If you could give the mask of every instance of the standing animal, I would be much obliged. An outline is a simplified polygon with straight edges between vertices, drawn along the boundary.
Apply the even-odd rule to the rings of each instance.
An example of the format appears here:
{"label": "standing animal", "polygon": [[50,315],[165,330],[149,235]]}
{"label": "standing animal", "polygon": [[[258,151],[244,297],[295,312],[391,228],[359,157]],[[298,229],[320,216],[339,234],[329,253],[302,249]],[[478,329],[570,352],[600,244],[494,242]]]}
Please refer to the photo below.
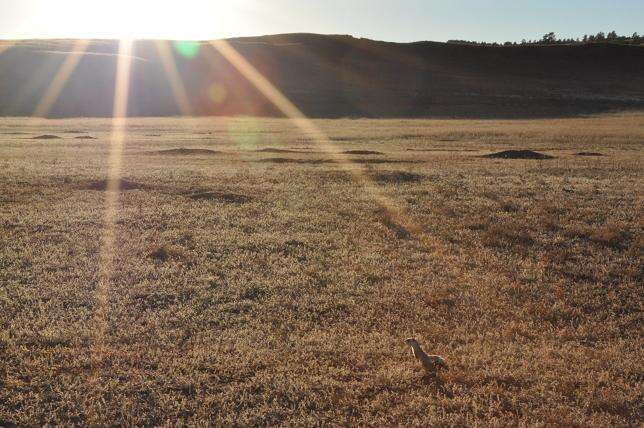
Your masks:
{"label": "standing animal", "polygon": [[428,375],[435,376],[439,370],[443,369],[447,370],[449,368],[447,364],[444,359],[440,356],[436,355],[429,355],[425,353],[418,342],[415,338],[409,338],[405,340],[405,343],[411,347],[414,356],[422,365]]}

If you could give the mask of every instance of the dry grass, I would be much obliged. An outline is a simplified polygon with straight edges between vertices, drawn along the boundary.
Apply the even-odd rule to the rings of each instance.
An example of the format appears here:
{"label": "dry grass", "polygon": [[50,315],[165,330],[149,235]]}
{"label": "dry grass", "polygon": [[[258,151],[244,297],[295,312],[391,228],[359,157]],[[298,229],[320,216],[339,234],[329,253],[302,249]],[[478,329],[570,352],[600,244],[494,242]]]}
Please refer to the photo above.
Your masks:
{"label": "dry grass", "polygon": [[[422,231],[408,231],[342,168],[285,120],[239,119],[135,119],[129,125],[117,226],[116,260],[110,283],[98,285],[110,121],[100,120],[31,121],[3,118],[0,129],[0,425],[81,424],[271,424],[540,425],[639,425],[643,420],[642,261],[642,214],[644,114],[630,114],[581,119],[538,121],[460,121],[356,120],[318,121],[341,152],[369,151],[383,154],[355,156],[356,160],[377,159],[380,163],[354,163],[350,167],[371,178]],[[416,335],[427,351],[445,356],[451,368],[440,384],[427,383],[402,339]],[[556,157],[548,160],[487,159],[484,155],[505,150],[532,150]],[[268,149],[276,150],[285,161],[266,161]],[[69,130],[98,138],[79,142]],[[38,135],[54,135],[61,139],[34,140]],[[576,155],[581,152],[602,153],[601,157]]]}

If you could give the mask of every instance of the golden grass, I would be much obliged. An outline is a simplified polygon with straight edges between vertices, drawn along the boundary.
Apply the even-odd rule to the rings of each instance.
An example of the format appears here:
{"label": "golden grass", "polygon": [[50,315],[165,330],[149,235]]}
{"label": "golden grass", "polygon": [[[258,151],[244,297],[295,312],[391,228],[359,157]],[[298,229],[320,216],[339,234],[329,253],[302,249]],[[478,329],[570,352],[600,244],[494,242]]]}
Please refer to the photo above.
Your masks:
{"label": "golden grass", "polygon": [[[517,121],[384,120],[316,120],[340,153],[363,149],[383,154],[348,155],[359,162],[350,166],[368,175],[421,231],[407,231],[342,168],[284,119],[131,119],[126,128],[121,197],[117,205],[114,268],[106,301],[100,303],[100,259],[111,121],[95,119],[42,121],[1,119],[0,130],[0,424],[160,424],[170,422],[210,424],[493,424],[636,425],[642,422],[642,214],[644,114],[622,114],[579,119]],[[428,383],[402,340],[417,336],[427,352],[444,355],[451,368],[440,384]],[[509,149],[528,149],[555,156],[550,160],[487,159],[481,155]],[[101,354],[93,353],[98,328],[103,328]],[[33,140],[37,135],[57,135],[61,139]],[[578,152],[600,152],[604,157],[578,156]],[[77,132],[97,139],[76,140]],[[278,156],[288,162],[262,162]]]}

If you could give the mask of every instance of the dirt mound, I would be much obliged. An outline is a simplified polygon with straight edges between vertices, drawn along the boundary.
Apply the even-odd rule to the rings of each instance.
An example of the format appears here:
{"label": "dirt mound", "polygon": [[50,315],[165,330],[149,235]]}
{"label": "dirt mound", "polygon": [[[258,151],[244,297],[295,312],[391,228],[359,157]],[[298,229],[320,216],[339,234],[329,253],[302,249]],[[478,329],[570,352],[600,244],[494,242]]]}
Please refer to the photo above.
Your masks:
{"label": "dirt mound", "polygon": [[58,139],[62,139],[59,136],[50,134],[44,134],[32,138],[35,140],[43,140]]}
{"label": "dirt mound", "polygon": [[197,149],[180,148],[176,149],[161,150],[152,153],[154,154],[169,155],[179,155],[183,156],[190,155],[214,155],[220,153],[220,152],[208,149]]}
{"label": "dirt mound", "polygon": [[383,155],[383,153],[382,152],[367,150],[347,150],[349,151],[344,151],[343,154],[358,155]]}
{"label": "dirt mound", "polygon": [[[147,189],[146,185],[125,179],[121,179],[118,183],[119,190],[123,191],[143,189]],[[88,181],[82,188],[89,190],[106,191],[108,187],[108,180],[102,179],[104,180],[98,180]]]}
{"label": "dirt mound", "polygon": [[418,182],[422,181],[425,177],[424,175],[403,171],[394,171],[388,172],[375,174],[373,178],[378,182],[383,183],[403,183]]}
{"label": "dirt mound", "polygon": [[507,150],[501,152],[485,155],[482,157],[490,158],[513,159],[553,159],[554,157],[549,155],[529,150]]}
{"label": "dirt mound", "polygon": [[185,196],[190,197],[188,198],[195,200],[204,200],[220,202],[231,203],[236,203],[240,204],[249,202],[251,198],[245,195],[231,193],[219,191],[205,191],[207,192],[202,192],[192,193]]}
{"label": "dirt mound", "polygon": [[593,157],[604,156],[604,154],[596,152],[580,152],[575,154],[578,156],[588,156]]}

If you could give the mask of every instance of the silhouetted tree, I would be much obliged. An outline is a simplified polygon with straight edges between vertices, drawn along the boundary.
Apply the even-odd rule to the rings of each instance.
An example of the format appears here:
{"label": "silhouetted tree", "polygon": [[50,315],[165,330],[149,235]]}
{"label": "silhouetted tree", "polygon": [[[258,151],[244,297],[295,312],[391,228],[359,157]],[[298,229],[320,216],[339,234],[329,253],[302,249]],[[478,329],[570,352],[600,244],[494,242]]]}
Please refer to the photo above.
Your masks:
{"label": "silhouetted tree", "polygon": [[528,39],[530,40],[522,39],[520,43],[508,41],[502,43],[494,42],[482,42],[463,40],[448,40],[448,43],[459,44],[482,46],[504,46],[504,47],[520,45],[537,45],[544,44],[548,45],[561,44],[568,44],[573,45],[577,44],[600,43],[608,43],[631,44],[638,45],[644,42],[644,38],[636,32],[631,36],[621,36],[613,30],[607,34],[600,32],[595,35],[588,35],[584,34],[583,37],[572,38],[574,37],[558,39],[553,31],[544,35],[541,39],[536,40]]}
{"label": "silhouetted tree", "polygon": [[549,32],[542,37],[542,42],[545,44],[553,44],[557,41],[556,34],[553,32]]}

